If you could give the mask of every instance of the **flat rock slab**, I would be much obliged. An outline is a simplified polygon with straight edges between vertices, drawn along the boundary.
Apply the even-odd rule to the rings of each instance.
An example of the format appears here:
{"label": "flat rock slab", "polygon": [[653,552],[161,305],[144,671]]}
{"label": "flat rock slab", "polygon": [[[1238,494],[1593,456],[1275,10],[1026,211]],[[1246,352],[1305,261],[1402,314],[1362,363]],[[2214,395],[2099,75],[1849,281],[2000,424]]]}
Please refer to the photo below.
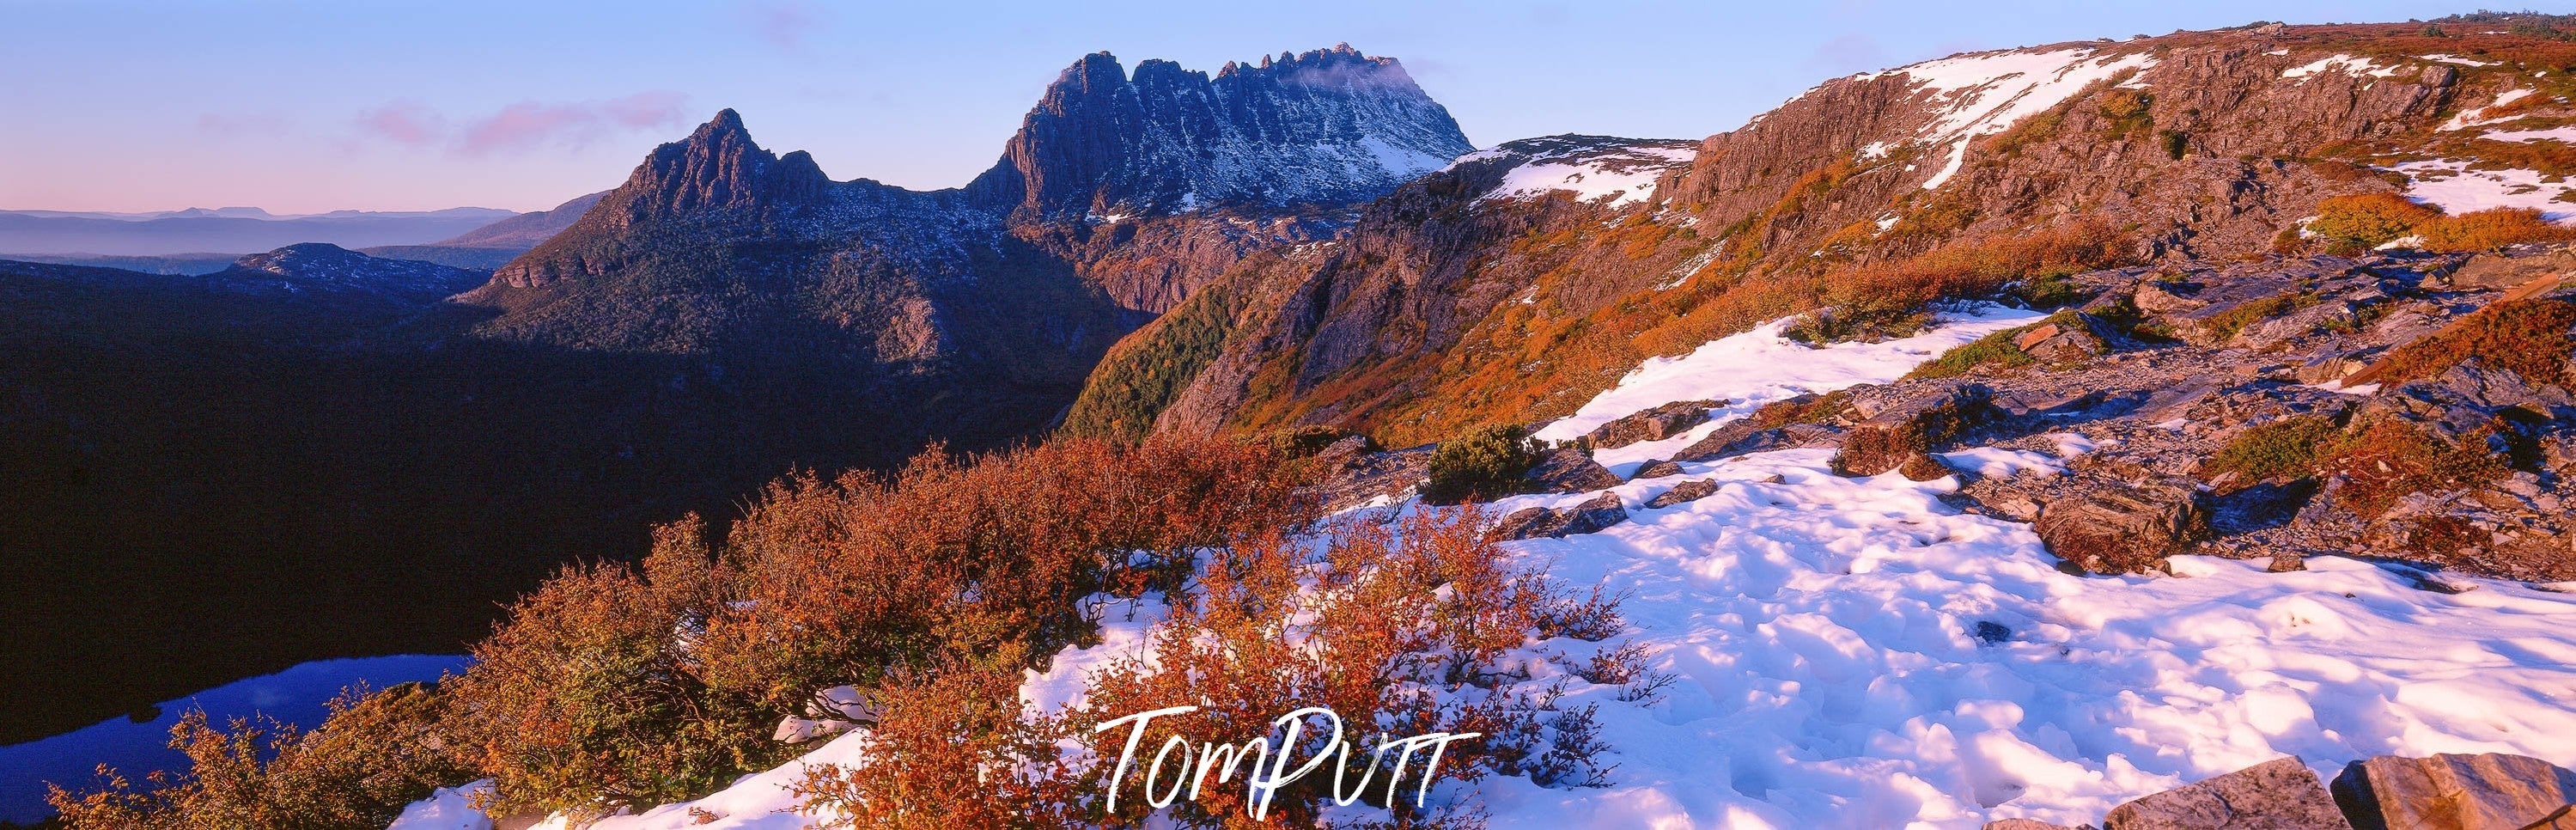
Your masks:
{"label": "flat rock slab", "polygon": [[2114,809],[2106,818],[2106,830],[2351,830],[2351,826],[2317,777],[2296,757],[2285,757],[2186,786],[2133,800]]}
{"label": "flat rock slab", "polygon": [[2386,756],[2350,764],[2333,782],[2333,795],[2359,830],[2526,830],[2530,828],[2576,828],[2576,815],[2570,815],[2570,803],[2576,803],[2576,773],[2532,757],[2491,753],[2482,755],[2442,754],[2426,758]]}

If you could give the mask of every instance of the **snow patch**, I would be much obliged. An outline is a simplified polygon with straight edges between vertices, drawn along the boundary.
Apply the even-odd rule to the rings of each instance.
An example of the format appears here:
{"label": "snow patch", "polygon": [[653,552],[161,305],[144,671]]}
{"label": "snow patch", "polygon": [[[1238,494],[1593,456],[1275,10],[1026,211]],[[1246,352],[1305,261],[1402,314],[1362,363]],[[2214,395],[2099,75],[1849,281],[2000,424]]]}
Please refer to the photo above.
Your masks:
{"label": "snow patch", "polygon": [[2501,93],[2493,103],[2485,107],[2463,110],[2438,129],[2442,131],[2452,131],[2516,120],[2524,116],[2516,115],[2490,119],[2483,116],[2486,112],[2509,105],[2534,93],[2531,89],[2516,89]]}
{"label": "snow patch", "polygon": [[1887,383],[1958,345],[2042,318],[2040,313],[1984,303],[1945,314],[1934,328],[1916,336],[1876,343],[1833,343],[1818,349],[1789,340],[1782,334],[1795,318],[1776,320],[1752,330],[1710,342],[1681,357],[1651,358],[1573,413],[1534,432],[1535,437],[1552,441],[1572,440],[1622,416],[1677,401],[1725,398],[1730,403],[1712,410],[1712,420],[1672,438],[1595,451],[1595,460],[1624,475],[1647,460],[1666,458],[1730,421],[1745,417],[1765,404],[1802,394],[1828,392],[1864,383]]}
{"label": "snow patch", "polygon": [[2576,144],[2576,126],[2563,126],[2549,129],[2490,132],[2478,137],[2487,140],[2520,143],[2529,143],[2545,140]]}
{"label": "snow patch", "polygon": [[1937,189],[1963,168],[1970,141],[1979,136],[2001,132],[2025,118],[2053,108],[2088,85],[2130,69],[2143,71],[2156,65],[2153,56],[2141,53],[2095,58],[2096,51],[2085,47],[2045,52],[2011,51],[1946,58],[1879,73],[1865,73],[1855,78],[1866,79],[1889,74],[1905,74],[1930,96],[1943,115],[1922,130],[1921,137],[1932,145],[1945,147],[1949,156],[1943,167],[1923,184],[1924,189]]}
{"label": "snow patch", "polygon": [[2368,59],[2338,54],[2308,64],[2284,70],[2280,77],[2286,79],[2301,78],[2333,71],[2354,76],[2391,77],[2402,71],[2400,66],[2380,66]]}
{"label": "snow patch", "polygon": [[2576,218],[2576,203],[2558,200],[2576,187],[2566,180],[2549,181],[2540,172],[2522,169],[2472,170],[2465,161],[2435,160],[2403,163],[2390,168],[2406,175],[2410,181],[2405,195],[2416,202],[2436,205],[2453,214],[2505,207],[2538,209],[2548,221],[2564,223]]}
{"label": "snow patch", "polygon": [[[1652,142],[1610,143],[1606,141],[1578,146],[1546,147],[1506,172],[1502,182],[1477,201],[1541,197],[1551,192],[1570,192],[1578,202],[1606,202],[1607,207],[1618,208],[1643,202],[1652,197],[1657,179],[1665,173],[1688,165],[1698,156],[1695,142]],[[1460,158],[1457,163],[1510,156],[1514,151],[1498,148]]]}

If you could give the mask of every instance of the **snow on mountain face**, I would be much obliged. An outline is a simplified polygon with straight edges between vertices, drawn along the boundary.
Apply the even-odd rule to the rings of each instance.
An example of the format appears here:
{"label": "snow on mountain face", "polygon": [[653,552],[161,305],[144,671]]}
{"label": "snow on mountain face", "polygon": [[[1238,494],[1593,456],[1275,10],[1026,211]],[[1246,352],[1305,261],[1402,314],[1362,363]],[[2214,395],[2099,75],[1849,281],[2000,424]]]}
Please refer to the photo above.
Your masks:
{"label": "snow on mountain face", "polygon": [[1943,168],[1921,186],[1926,190],[1940,187],[1964,165],[1970,143],[1975,137],[2002,132],[2025,118],[2050,110],[2093,83],[2132,70],[2142,71],[2154,67],[2156,60],[2145,52],[2097,58],[2095,49],[2074,48],[2047,52],[2005,51],[1952,57],[1881,72],[1856,75],[1855,81],[1900,74],[1909,77],[1940,109],[1940,115],[1920,132],[1917,138],[1947,155]]}
{"label": "snow on mountain face", "polygon": [[1617,208],[1644,202],[1652,196],[1657,179],[1667,172],[1686,168],[1697,155],[1699,142],[1687,140],[1635,140],[1600,136],[1564,135],[1514,141],[1459,158],[1453,165],[1500,161],[1513,164],[1503,175],[1503,181],[1477,201],[1542,197],[1551,192],[1569,192],[1579,202],[1607,201],[1606,207]]}
{"label": "snow on mountain face", "polygon": [[1345,203],[1370,200],[1473,149],[1445,109],[1430,99],[1393,58],[1367,57],[1344,45],[1249,65],[1229,64],[1212,77],[1168,61],[1144,60],[1130,77],[1112,55],[1097,52],[1065,71],[1032,111],[996,166],[968,187],[984,203],[1046,215],[1130,215],[1179,212],[1216,204],[1241,203],[1275,207],[1307,203]]}

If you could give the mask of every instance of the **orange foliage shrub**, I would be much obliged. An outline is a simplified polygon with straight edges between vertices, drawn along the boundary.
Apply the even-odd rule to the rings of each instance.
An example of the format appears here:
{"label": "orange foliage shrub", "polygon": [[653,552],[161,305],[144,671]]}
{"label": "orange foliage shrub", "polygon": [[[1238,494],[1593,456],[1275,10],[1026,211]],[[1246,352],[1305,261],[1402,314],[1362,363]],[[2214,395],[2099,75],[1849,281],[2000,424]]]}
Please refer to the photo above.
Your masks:
{"label": "orange foliage shrub", "polygon": [[2569,331],[2576,326],[2576,302],[2557,299],[2530,299],[2495,303],[2463,319],[2457,326],[2394,349],[2382,361],[2378,377],[2389,384],[2438,375],[2473,357],[2489,367],[2511,370],[2537,383],[2564,384],[2576,379],[2567,377],[2566,365],[2576,347]]}
{"label": "orange foliage shrub", "polygon": [[[1358,748],[1338,759],[1352,781],[1375,774],[1364,798],[1414,827],[1471,824],[1474,817],[1438,809],[1418,812],[1415,797],[1425,765],[1419,755],[1406,765],[1399,798],[1385,799],[1397,758],[1367,756],[1382,737],[1475,732],[1485,736],[1451,745],[1438,771],[1439,780],[1474,780],[1488,774],[1548,774],[1552,780],[1580,783],[1601,747],[1581,741],[1558,753],[1546,736],[1588,728],[1571,713],[1548,712],[1554,696],[1513,693],[1501,673],[1505,656],[1534,638],[1606,635],[1616,628],[1614,598],[1566,594],[1538,572],[1508,569],[1473,508],[1428,511],[1405,521],[1397,534],[1375,525],[1338,526],[1317,557],[1300,545],[1275,538],[1243,545],[1209,561],[1200,589],[1153,630],[1152,659],[1129,657],[1094,676],[1085,707],[1074,714],[1077,733],[1090,733],[1089,725],[1172,706],[1198,706],[1198,711],[1148,722],[1140,745],[1150,750],[1179,735],[1196,748],[1273,734],[1273,720],[1301,706],[1327,706],[1345,719],[1345,740]],[[1268,811],[1281,826],[1313,826],[1332,798],[1333,763],[1278,792]],[[1234,826],[1244,821],[1247,794],[1238,777],[1233,787],[1211,787],[1199,798],[1166,808],[1185,826]],[[1147,806],[1139,769],[1121,782],[1117,820],[1134,822]],[[1094,753],[1113,763],[1130,727],[1118,726],[1095,739]],[[1311,723],[1296,755],[1310,758],[1324,743]],[[1670,679],[1643,669],[1621,682],[1656,685]],[[1464,694],[1472,685],[1492,693]]]}
{"label": "orange foliage shrub", "polygon": [[2306,226],[2310,232],[2344,248],[2366,248],[2379,245],[2406,235],[2418,225],[2440,216],[2439,210],[2414,203],[2395,193],[2379,192],[2330,197],[2318,203],[2318,217]]}
{"label": "orange foliage shrub", "polygon": [[2576,238],[2576,229],[2562,227],[2544,220],[2542,211],[2529,208],[2496,208],[2451,216],[2433,218],[2414,229],[2422,237],[2424,250],[2442,252],[2469,252],[2493,250],[2512,244],[2563,241]]}
{"label": "orange foliage shrub", "polygon": [[615,564],[569,570],[514,607],[511,620],[475,649],[477,664],[454,684],[465,751],[495,783],[500,806],[590,811],[647,806],[702,794],[797,750],[768,741],[770,725],[803,711],[813,692],[841,685],[880,686],[891,672],[936,665],[1012,674],[1092,632],[1082,599],[1097,593],[1127,596],[1178,584],[1197,550],[1301,525],[1314,517],[1313,500],[1297,491],[1296,466],[1259,442],[1173,437],[1127,447],[1081,438],[961,462],[934,449],[891,477],[855,473],[827,482],[806,474],[774,486],[719,542],[693,520],[664,528],[641,571]]}
{"label": "orange foliage shrub", "polygon": [[171,730],[170,747],[186,754],[192,766],[184,773],[151,772],[142,786],[103,765],[99,770],[100,789],[77,795],[54,785],[48,799],[66,830],[205,830],[243,828],[266,830],[336,830],[348,827],[381,827],[391,822],[408,803],[428,796],[437,786],[458,783],[472,776],[443,751],[437,721],[442,706],[436,694],[414,684],[370,695],[359,689],[347,690],[330,704],[332,714],[326,727],[306,732],[270,721],[233,720],[228,729],[213,726],[202,711],[189,712]]}

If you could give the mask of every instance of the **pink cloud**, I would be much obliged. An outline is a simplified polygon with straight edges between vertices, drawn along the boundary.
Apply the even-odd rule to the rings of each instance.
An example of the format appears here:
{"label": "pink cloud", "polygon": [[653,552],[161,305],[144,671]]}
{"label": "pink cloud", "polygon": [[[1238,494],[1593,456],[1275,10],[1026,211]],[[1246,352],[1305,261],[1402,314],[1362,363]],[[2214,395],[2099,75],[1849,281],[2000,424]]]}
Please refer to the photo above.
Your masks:
{"label": "pink cloud", "polygon": [[391,141],[398,144],[415,147],[427,145],[439,139],[444,130],[444,120],[437,112],[418,102],[398,101],[361,114],[358,118],[358,127],[362,133]]}
{"label": "pink cloud", "polygon": [[581,145],[616,133],[686,126],[686,96],[670,91],[649,91],[612,99],[582,102],[519,101],[451,130],[442,114],[415,102],[398,102],[363,113],[357,119],[360,134],[410,148],[444,144],[452,153],[473,156],[526,151],[549,145]]}
{"label": "pink cloud", "polygon": [[820,8],[805,2],[761,2],[750,5],[753,28],[762,39],[783,49],[795,50],[801,47],[808,32],[821,24],[824,14]]}

